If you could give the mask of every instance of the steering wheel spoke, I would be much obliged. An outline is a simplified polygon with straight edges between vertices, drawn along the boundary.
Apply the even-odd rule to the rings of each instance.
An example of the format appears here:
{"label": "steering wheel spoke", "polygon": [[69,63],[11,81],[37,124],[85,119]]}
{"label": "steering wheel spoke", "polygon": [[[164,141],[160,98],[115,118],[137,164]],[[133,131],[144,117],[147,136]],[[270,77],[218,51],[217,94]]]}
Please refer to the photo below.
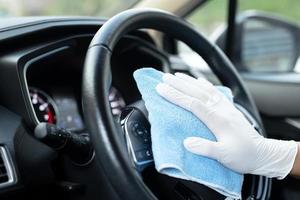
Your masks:
{"label": "steering wheel spoke", "polygon": [[122,112],[121,117],[121,124],[125,139],[128,151],[132,162],[137,171],[141,172],[147,167],[153,165],[153,157],[151,145],[150,124],[146,116],[140,109],[135,106],[129,106]]}

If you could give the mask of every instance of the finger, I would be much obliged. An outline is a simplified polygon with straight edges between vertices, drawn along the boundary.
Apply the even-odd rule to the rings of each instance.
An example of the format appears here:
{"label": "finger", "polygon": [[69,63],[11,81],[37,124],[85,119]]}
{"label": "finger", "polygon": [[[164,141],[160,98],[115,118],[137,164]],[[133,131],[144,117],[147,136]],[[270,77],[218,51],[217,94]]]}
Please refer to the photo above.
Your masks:
{"label": "finger", "polygon": [[193,109],[196,105],[197,106],[199,110],[204,109],[205,109],[203,104],[198,100],[193,97],[189,96],[174,88],[164,83],[161,83],[156,86],[156,91],[163,97],[172,103],[181,107],[189,111],[193,112],[192,107]]}
{"label": "finger", "polygon": [[184,145],[187,150],[195,154],[218,160],[219,158],[220,152],[219,143],[214,141],[212,141],[198,137],[189,137],[184,140]]}
{"label": "finger", "polygon": [[208,86],[213,85],[203,77],[199,78],[199,81],[193,77],[190,76],[183,73],[177,72],[175,74],[176,77],[181,78],[181,79],[186,81],[187,82],[191,82],[193,84],[199,86],[208,85],[210,85]]}
{"label": "finger", "polygon": [[169,74],[165,74],[163,77],[163,81],[167,84],[185,94],[189,96],[193,97],[197,99],[204,104],[206,104],[210,98],[210,95],[202,89],[204,87],[198,87],[192,84],[173,75]]}
{"label": "finger", "polygon": [[204,77],[198,77],[197,80],[198,83],[201,84],[211,87],[215,88],[215,86],[209,81]]}
{"label": "finger", "polygon": [[206,79],[203,77],[199,77],[201,78],[196,79],[183,73],[177,73],[179,72],[175,73],[176,77],[177,77],[193,85],[199,89],[200,88],[208,93],[208,94],[213,95],[217,92],[218,92],[214,85]]}

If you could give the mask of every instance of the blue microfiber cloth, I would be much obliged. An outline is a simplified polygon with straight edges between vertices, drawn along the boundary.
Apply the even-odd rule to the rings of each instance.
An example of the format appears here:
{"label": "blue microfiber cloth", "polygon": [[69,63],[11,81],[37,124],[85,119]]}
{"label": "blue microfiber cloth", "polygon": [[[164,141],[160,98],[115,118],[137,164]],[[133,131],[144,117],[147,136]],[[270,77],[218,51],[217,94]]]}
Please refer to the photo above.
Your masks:
{"label": "blue microfiber cloth", "polygon": [[[152,148],[155,165],[158,172],[174,177],[189,180],[203,184],[211,188],[228,197],[237,198],[241,198],[241,190],[244,176],[227,168],[215,160],[188,152],[183,145],[184,139],[191,136],[197,136],[216,141],[215,137],[205,124],[190,112],[178,106],[167,101],[157,93],[155,88],[162,80],[163,73],[152,68],[143,68],[134,71],[134,77],[147,109],[149,113],[149,119],[151,126],[151,130]],[[230,89],[219,86],[218,89],[224,93],[228,98],[232,100],[232,95]]]}

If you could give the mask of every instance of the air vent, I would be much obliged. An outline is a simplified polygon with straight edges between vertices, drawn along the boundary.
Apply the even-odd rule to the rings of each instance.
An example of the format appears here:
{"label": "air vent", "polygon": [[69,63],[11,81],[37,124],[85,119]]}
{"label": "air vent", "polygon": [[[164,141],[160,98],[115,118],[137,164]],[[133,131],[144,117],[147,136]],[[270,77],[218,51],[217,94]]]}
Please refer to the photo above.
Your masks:
{"label": "air vent", "polygon": [[2,156],[0,158],[0,184],[3,183],[4,183],[8,181],[8,176],[5,164],[4,163]]}
{"label": "air vent", "polygon": [[9,161],[8,155],[5,148],[1,146],[0,147],[0,186],[1,188],[9,185],[13,183],[14,183],[14,179],[12,167]]}

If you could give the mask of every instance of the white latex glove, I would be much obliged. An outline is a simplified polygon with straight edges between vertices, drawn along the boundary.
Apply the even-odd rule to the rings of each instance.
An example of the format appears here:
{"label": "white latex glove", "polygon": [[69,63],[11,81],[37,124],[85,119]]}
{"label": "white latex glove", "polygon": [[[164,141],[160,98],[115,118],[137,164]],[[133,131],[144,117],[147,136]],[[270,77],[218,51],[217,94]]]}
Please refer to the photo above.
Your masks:
{"label": "white latex glove", "polygon": [[176,73],[175,76],[170,74],[164,74],[163,79],[164,83],[157,85],[157,92],[166,99],[175,104],[191,112],[201,120],[212,131],[218,141],[216,142],[197,137],[189,137],[184,140],[184,145],[187,150],[193,153],[215,159],[227,167],[242,174],[250,173],[249,174],[263,175],[269,177],[276,177],[281,179],[288,175],[292,168],[297,152],[298,144],[294,141],[284,141],[264,138],[254,129],[244,116],[229,100],[208,81],[202,78],[196,79],[181,73]]}

